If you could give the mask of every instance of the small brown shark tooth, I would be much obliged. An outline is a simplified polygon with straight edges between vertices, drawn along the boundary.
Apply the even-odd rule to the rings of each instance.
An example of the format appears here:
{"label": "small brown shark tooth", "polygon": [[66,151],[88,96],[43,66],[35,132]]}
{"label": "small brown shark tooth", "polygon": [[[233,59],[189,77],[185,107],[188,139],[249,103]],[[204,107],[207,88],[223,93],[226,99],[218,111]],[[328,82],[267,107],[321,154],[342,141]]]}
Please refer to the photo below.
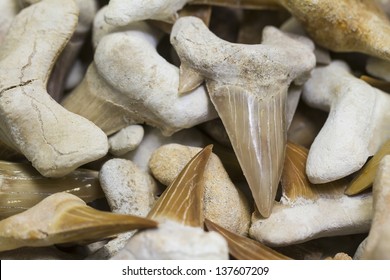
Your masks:
{"label": "small brown shark tooth", "polygon": [[56,193],[43,200],[38,204],[32,208],[24,212],[5,219],[0,222],[0,251],[10,250],[25,246],[34,247],[38,247],[71,242],[96,240],[110,236],[118,233],[135,229],[152,228],[157,226],[156,222],[148,219],[135,216],[114,214],[109,212],[105,212],[94,209],[88,206],[79,198],[73,195],[65,193]]}
{"label": "small brown shark tooth", "polygon": [[383,59],[390,60],[390,51],[388,38],[390,34],[390,23],[386,15],[378,6],[375,1],[367,0],[358,1],[350,0],[324,0],[320,1],[308,0],[278,0],[278,2],[294,15],[303,25],[308,33],[315,42],[324,47],[337,52],[360,52],[375,56]]}
{"label": "small brown shark tooth", "polygon": [[356,175],[356,176],[350,184],[345,191],[345,194],[350,195],[354,195],[359,193],[365,190],[371,186],[374,181],[377,171],[379,165],[381,161],[386,155],[390,155],[390,140],[383,145],[380,149]]}
{"label": "small brown shark tooth", "polygon": [[47,178],[38,173],[30,164],[22,163],[16,163],[0,161],[0,219],[8,217],[28,209],[32,207],[48,196],[58,192],[64,192],[76,195],[88,203],[97,199],[105,196],[100,186],[98,178],[98,172],[84,169],[78,169],[67,175],[61,178]]}
{"label": "small brown shark tooth", "polygon": [[[372,215],[372,195],[363,195],[351,198],[343,194],[347,181],[342,179],[334,182],[324,184],[316,185],[310,183],[305,173],[305,165],[308,155],[308,150],[300,146],[288,142],[286,154],[286,159],[282,176],[282,183],[283,191],[281,200],[274,207],[272,214],[269,218],[265,219],[261,217],[255,212],[252,217],[252,225],[249,232],[251,237],[269,246],[283,246],[301,243],[321,237],[344,235],[362,233],[367,232],[370,226]],[[339,209],[344,209],[341,213]]]}
{"label": "small brown shark tooth", "polygon": [[211,221],[206,219],[205,224],[209,231],[215,231],[222,235],[226,239],[228,243],[229,249],[229,253],[235,258],[239,260],[289,260],[290,258],[252,239],[239,235],[228,230],[216,224]]}
{"label": "small brown shark tooth", "polygon": [[263,33],[263,44],[256,45],[233,44],[222,40],[209,31],[202,21],[193,17],[185,17],[177,20],[172,30],[171,41],[181,60],[182,65],[192,68],[202,74],[206,79],[206,84],[212,101],[223,122],[243,171],[250,187],[258,209],[264,217],[269,217],[282,170],[286,140],[286,100],[288,87],[293,81],[298,85],[302,84],[308,77],[310,70],[314,67],[315,61],[313,50],[313,44],[305,38],[296,36],[292,38],[273,27],[266,27]]}
{"label": "small brown shark tooth", "polygon": [[212,145],[209,145],[192,158],[168,188],[163,193],[149,213],[147,217],[151,219],[166,219],[173,220],[180,224],[195,227],[203,227],[204,218],[203,214],[204,172],[210,156],[212,152]]}

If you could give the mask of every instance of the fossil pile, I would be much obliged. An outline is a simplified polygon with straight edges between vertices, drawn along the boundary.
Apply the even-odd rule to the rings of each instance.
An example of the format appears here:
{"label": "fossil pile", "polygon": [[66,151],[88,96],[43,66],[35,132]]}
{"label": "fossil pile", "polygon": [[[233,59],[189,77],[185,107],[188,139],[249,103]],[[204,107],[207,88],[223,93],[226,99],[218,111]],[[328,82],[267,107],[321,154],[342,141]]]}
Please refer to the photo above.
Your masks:
{"label": "fossil pile", "polygon": [[0,8],[0,259],[268,259],[277,260],[300,259],[390,259],[390,1],[382,0],[241,0],[1,0]]}

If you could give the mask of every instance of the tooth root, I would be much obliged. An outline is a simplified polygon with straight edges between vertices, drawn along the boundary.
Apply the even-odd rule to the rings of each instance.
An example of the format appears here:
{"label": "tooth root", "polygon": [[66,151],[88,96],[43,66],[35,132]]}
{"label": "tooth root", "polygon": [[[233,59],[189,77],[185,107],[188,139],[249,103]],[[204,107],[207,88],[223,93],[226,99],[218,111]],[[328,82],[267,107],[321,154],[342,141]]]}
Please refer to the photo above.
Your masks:
{"label": "tooth root", "polygon": [[234,233],[216,224],[211,221],[206,219],[205,223],[208,230],[217,232],[223,236],[226,240],[228,242],[229,252],[232,256],[238,260],[289,260],[290,258],[284,255],[279,253],[272,249],[254,240]]}
{"label": "tooth root", "polygon": [[178,88],[179,95],[187,93],[195,89],[200,86],[203,82],[204,80],[203,76],[191,68],[186,66],[187,65],[182,64],[179,69],[179,90]]}
{"label": "tooth root", "polygon": [[370,187],[373,183],[376,175],[379,164],[383,157],[390,154],[390,140],[384,144],[381,148],[365,166],[358,172],[356,176],[348,187],[345,191],[345,194],[350,195],[355,195],[365,190]]}
{"label": "tooth root", "polygon": [[96,210],[88,206],[80,199],[73,195],[65,193],[57,193],[48,197],[32,208],[24,212],[5,219],[0,222],[0,251],[10,250],[25,246],[34,247],[46,246],[63,243],[95,240],[108,237],[119,233],[136,229],[152,228],[157,226],[157,222],[144,218],[127,215],[120,215]]}
{"label": "tooth root", "polygon": [[224,124],[241,167],[249,185],[257,207],[263,217],[267,217],[270,215],[272,206],[274,202],[283,166],[286,141],[286,101],[287,89],[281,88],[275,89],[273,96],[260,97],[253,93],[244,90],[236,86],[225,86],[215,87],[214,82],[206,82],[208,87],[211,99],[218,113]]}
{"label": "tooth root", "polygon": [[203,211],[204,175],[205,168],[212,151],[212,145],[209,145],[202,150],[190,160],[170,186],[166,189],[148,215],[148,218],[153,219],[167,219],[174,220],[181,224],[196,227],[203,227],[204,218]]}

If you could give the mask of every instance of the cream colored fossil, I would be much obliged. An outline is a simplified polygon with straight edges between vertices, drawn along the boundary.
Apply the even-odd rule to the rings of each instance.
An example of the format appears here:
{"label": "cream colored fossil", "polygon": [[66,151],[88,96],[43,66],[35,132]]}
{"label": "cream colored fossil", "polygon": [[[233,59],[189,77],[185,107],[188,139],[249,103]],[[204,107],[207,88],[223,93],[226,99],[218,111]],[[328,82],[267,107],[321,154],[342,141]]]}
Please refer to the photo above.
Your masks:
{"label": "cream colored fossil", "polygon": [[[103,165],[99,173],[100,182],[108,203],[112,212],[119,214],[133,215],[142,217],[146,217],[151,209],[156,200],[159,191],[153,178],[147,173],[139,169],[135,164],[128,160],[122,159],[111,159]],[[134,235],[135,231],[131,231],[125,233],[119,234],[115,239],[111,240],[95,253],[88,257],[90,259],[107,259],[113,256],[124,247],[130,238]]]}
{"label": "cream colored fossil", "polygon": [[93,240],[111,236],[111,235],[134,229],[157,227],[157,223],[151,220],[139,217],[126,215],[120,215],[96,210],[88,206],[79,198],[73,195],[64,193],[57,193],[48,197],[32,208],[21,213],[0,221],[0,251],[4,251],[26,246],[35,247],[48,246],[54,244],[67,243],[71,242]]}
{"label": "cream colored fossil", "polygon": [[283,194],[280,202],[276,203],[273,211],[270,217],[266,219],[262,218],[257,212],[252,215],[252,224],[249,232],[251,237],[269,246],[283,246],[300,243],[310,240],[322,237],[344,235],[368,232],[372,218],[372,196],[369,194],[360,195],[355,197],[348,197],[343,194],[346,182],[342,181],[334,182],[323,185],[312,185],[308,180],[305,173],[305,164],[307,157],[307,150],[300,146],[289,143],[287,147],[286,157],[282,179]]}
{"label": "cream colored fossil", "polygon": [[283,6],[293,14],[302,24],[310,36],[316,43],[330,50],[340,52],[361,52],[384,59],[390,60],[390,49],[387,39],[390,33],[390,23],[386,15],[378,6],[375,1],[369,0],[358,1],[350,0],[324,0],[320,1],[314,0],[277,0],[277,2]]}
{"label": "cream colored fossil", "polygon": [[1,45],[12,22],[15,17],[21,8],[21,4],[14,0],[2,0],[0,3],[0,10],[2,14],[1,18],[0,19],[0,45]]}
{"label": "cream colored fossil", "polygon": [[[250,223],[250,209],[248,201],[242,192],[232,183],[219,158],[214,154],[212,154],[204,174],[205,179],[204,208],[204,214],[206,218],[218,224],[231,231],[241,235],[247,235]],[[202,149],[193,147],[176,144],[167,144],[155,150],[150,159],[149,166],[154,177],[164,185],[170,185],[174,180],[183,168],[190,160],[197,153]]]}
{"label": "cream colored fossil", "polygon": [[66,110],[49,97],[45,89],[50,71],[57,57],[71,35],[76,25],[78,9],[73,1],[59,0],[45,0],[26,8],[18,14],[11,26],[6,38],[0,48],[0,106],[1,128],[0,138],[9,146],[21,152],[42,175],[53,177],[63,176],[83,164],[101,157],[107,153],[108,147],[107,138],[101,130],[87,120]]}
{"label": "cream colored fossil", "polygon": [[306,80],[315,64],[312,42],[306,38],[287,35],[273,27],[266,27],[263,32],[263,43],[259,45],[250,45],[234,44],[221,40],[208,30],[206,26],[199,20],[193,17],[183,17],[176,21],[171,34],[171,42],[177,51],[183,65],[199,72],[206,78],[206,83],[211,99],[223,122],[243,171],[251,189],[257,207],[262,215],[266,217],[270,215],[282,169],[286,139],[286,101],[288,86],[293,82],[298,85],[302,85]]}
{"label": "cream colored fossil", "polygon": [[159,220],[159,227],[155,230],[147,230],[141,231],[132,237],[124,249],[117,254],[113,259],[228,259],[228,251],[227,244],[224,238],[216,233],[203,231],[203,188],[204,180],[203,175],[209,158],[211,154],[211,146],[208,146],[192,158],[190,162],[186,165],[171,185],[167,188],[149,213],[147,218]]}
{"label": "cream colored fossil", "polygon": [[155,29],[149,28],[149,32],[142,30],[134,30],[110,34],[103,37],[98,46],[95,53],[94,61],[90,66],[83,81],[63,102],[64,107],[91,120],[109,135],[130,124],[144,123],[160,128],[165,135],[170,135],[179,130],[193,126],[216,117],[217,115],[208,97],[204,87],[200,87],[192,92],[182,96],[178,96],[179,76],[179,69],[168,62],[158,54],[156,47],[160,37]]}
{"label": "cream colored fossil", "polygon": [[110,146],[109,152],[116,156],[122,156],[131,151],[136,149],[142,141],[144,134],[144,128],[140,125],[131,125],[124,128],[119,131],[115,134],[109,137],[108,141]]}
{"label": "cream colored fossil", "polygon": [[323,127],[311,146],[308,158],[306,171],[311,183],[324,183],[342,178],[360,169],[364,164],[369,156],[373,155],[390,136],[390,95],[372,87],[363,81],[353,76],[347,64],[341,61],[334,61],[328,66],[318,68],[312,71],[312,76],[304,87],[303,99],[311,106],[330,112],[328,118]]}
{"label": "cream colored fossil", "polygon": [[361,259],[390,259],[390,221],[388,213],[389,213],[390,185],[390,156],[385,156],[381,162],[373,186],[373,195],[374,199],[373,201],[374,215],[369,234],[365,242],[364,248],[361,254]]}
{"label": "cream colored fossil", "polygon": [[22,163],[16,163],[0,161],[0,219],[8,217],[26,210],[32,207],[48,196],[58,192],[66,192],[78,196],[86,202],[91,202],[99,198],[103,198],[104,194],[100,186],[98,176],[98,172],[85,169],[77,169],[64,177],[58,178],[46,178],[39,174],[30,164]]}

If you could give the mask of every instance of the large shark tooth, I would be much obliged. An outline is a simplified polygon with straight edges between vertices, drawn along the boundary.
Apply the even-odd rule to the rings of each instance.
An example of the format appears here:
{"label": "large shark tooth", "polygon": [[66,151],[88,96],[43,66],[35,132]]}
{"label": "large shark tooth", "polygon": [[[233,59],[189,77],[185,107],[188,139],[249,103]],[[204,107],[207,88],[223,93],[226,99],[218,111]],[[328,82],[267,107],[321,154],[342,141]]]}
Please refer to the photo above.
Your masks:
{"label": "large shark tooth", "polygon": [[215,231],[219,233],[227,240],[229,248],[229,253],[234,257],[239,260],[286,260],[291,259],[282,254],[254,240],[234,233],[211,221],[206,219],[205,222],[206,226],[209,231]]}
{"label": "large shark tooth", "polygon": [[25,246],[36,247],[79,241],[89,241],[104,238],[118,233],[135,229],[148,228],[152,228],[157,226],[156,222],[148,219],[135,216],[114,214],[109,212],[105,212],[94,209],[88,206],[80,199],[73,195],[65,193],[56,193],[43,200],[38,204],[32,208],[24,212],[5,219],[0,222],[0,251],[10,250]]}
{"label": "large shark tooth", "polygon": [[175,48],[183,64],[200,72],[206,79],[206,84],[212,101],[223,122],[243,171],[250,187],[258,209],[264,217],[269,217],[282,170],[286,140],[286,99],[288,87],[293,81],[299,85],[307,79],[311,70],[315,64],[312,42],[304,37],[290,36],[281,32],[273,27],[265,27],[263,34],[263,43],[259,45],[232,44],[217,37],[198,19],[193,17],[184,17],[175,22],[171,35],[171,42]]}
{"label": "large shark tooth", "polygon": [[354,197],[348,197],[343,194],[346,184],[346,180],[341,180],[325,184],[315,185],[310,183],[305,173],[305,169],[308,152],[306,148],[288,142],[284,168],[282,176],[282,185],[283,191],[281,200],[275,205],[274,210],[269,218],[265,219],[261,217],[255,212],[252,217],[252,225],[249,232],[251,237],[269,246],[283,246],[300,243],[321,237],[333,236],[363,233],[368,231],[372,217],[372,195],[362,195]]}
{"label": "large shark tooth", "polygon": [[333,51],[342,52],[360,52],[379,57],[383,59],[390,60],[390,51],[388,38],[390,33],[390,22],[386,15],[378,6],[375,1],[369,0],[354,1],[348,0],[324,0],[320,1],[308,0],[276,0],[294,15],[303,25],[308,33],[314,41],[320,45]]}
{"label": "large shark tooth", "polygon": [[28,209],[32,207],[48,196],[58,192],[66,192],[75,195],[79,197],[88,203],[105,196],[100,186],[98,178],[98,172],[85,169],[78,169],[67,175],[61,178],[47,178],[38,173],[30,164],[22,163],[16,163],[0,161],[0,219],[8,217]]}

